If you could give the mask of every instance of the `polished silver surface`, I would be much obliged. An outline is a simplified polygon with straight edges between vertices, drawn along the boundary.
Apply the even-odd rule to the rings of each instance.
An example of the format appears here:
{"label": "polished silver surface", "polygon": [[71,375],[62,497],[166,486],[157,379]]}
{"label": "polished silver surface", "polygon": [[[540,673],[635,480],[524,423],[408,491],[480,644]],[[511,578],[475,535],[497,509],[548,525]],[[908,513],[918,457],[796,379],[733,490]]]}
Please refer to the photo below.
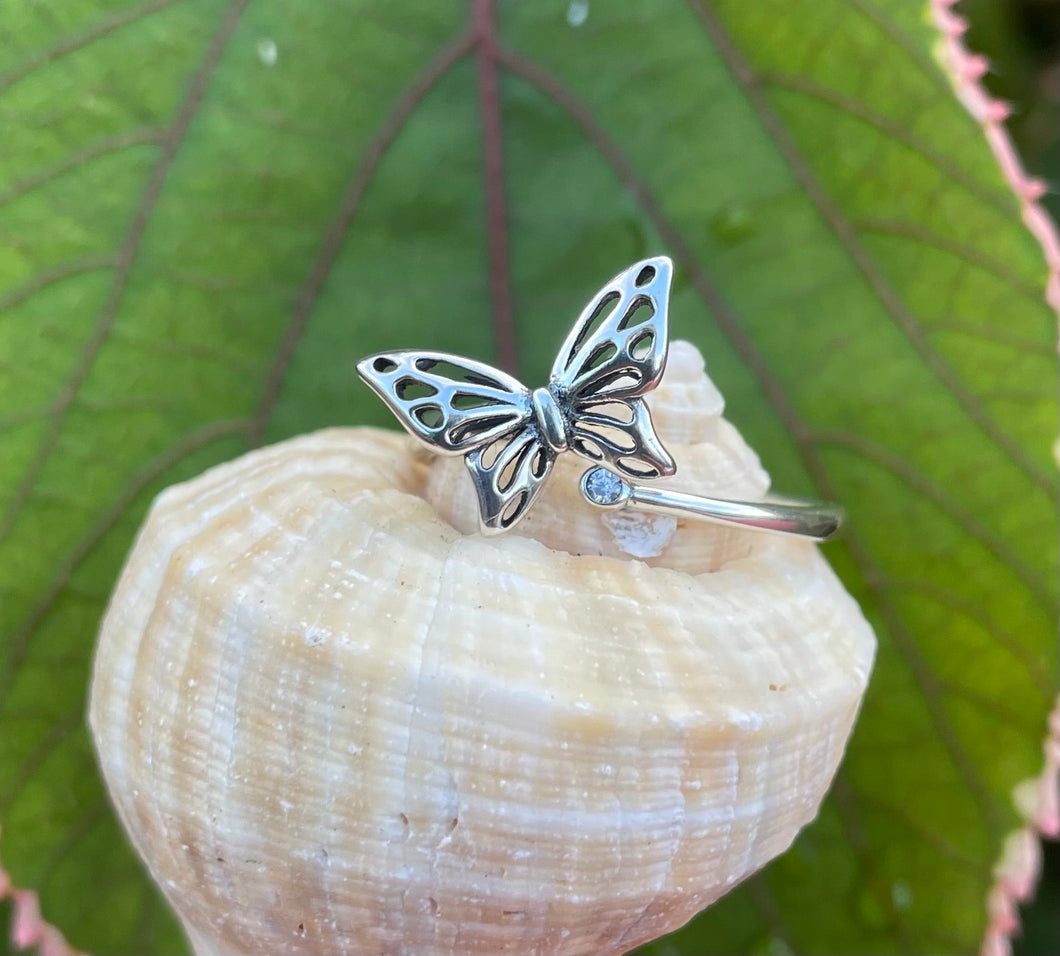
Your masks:
{"label": "polished silver surface", "polygon": [[381,397],[405,428],[435,453],[464,455],[478,497],[480,529],[488,534],[509,530],[529,510],[550,474],[557,455],[569,450],[632,478],[649,479],[674,474],[676,466],[656,434],[643,395],[656,387],[666,366],[667,318],[672,262],[664,256],[640,261],[617,275],[593,297],[572,328],[553,365],[548,384],[532,391],[513,377],[486,364],[446,353],[405,350],[377,353],[358,362],[358,374]]}
{"label": "polished silver surface", "polygon": [[357,371],[412,435],[437,454],[463,455],[478,498],[480,531],[488,535],[510,530],[530,509],[550,475],[557,456],[570,450],[604,467],[591,470],[581,485],[587,499],[605,507],[633,507],[823,540],[839,528],[840,509],[827,505],[777,505],[726,501],[676,494],[630,484],[627,479],[650,480],[674,474],[677,467],[655,432],[644,396],[660,383],[666,363],[668,309],[672,262],[662,256],[637,262],[605,284],[582,311],[555,359],[547,385],[531,390],[511,376],[484,363],[441,352],[404,350],[376,353],[358,362]]}
{"label": "polished silver surface", "polygon": [[589,503],[605,509],[618,510],[629,508],[681,518],[692,518],[725,525],[734,525],[748,530],[801,536],[817,541],[827,540],[837,534],[844,515],[841,507],[823,502],[793,499],[782,502],[748,502],[714,498],[633,485],[604,467],[591,468],[582,476],[581,487],[583,495]]}

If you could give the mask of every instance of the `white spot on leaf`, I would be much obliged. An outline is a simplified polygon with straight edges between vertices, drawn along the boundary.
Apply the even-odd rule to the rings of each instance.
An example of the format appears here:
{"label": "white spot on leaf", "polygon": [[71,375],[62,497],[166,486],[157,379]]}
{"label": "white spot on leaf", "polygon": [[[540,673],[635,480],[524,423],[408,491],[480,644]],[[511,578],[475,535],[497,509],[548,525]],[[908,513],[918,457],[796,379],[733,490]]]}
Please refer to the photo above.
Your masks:
{"label": "white spot on leaf", "polygon": [[891,892],[892,900],[896,909],[901,910],[906,910],[911,906],[913,898],[912,891],[908,883],[903,880],[898,880],[892,885]]}
{"label": "white spot on leaf", "polygon": [[278,49],[276,44],[271,38],[262,38],[257,45],[257,50],[260,61],[265,65],[270,67],[276,64],[278,56]]}
{"label": "white spot on leaf", "polygon": [[587,18],[589,11],[589,4],[588,0],[571,0],[567,12],[567,21],[569,25],[576,28],[584,24]]}

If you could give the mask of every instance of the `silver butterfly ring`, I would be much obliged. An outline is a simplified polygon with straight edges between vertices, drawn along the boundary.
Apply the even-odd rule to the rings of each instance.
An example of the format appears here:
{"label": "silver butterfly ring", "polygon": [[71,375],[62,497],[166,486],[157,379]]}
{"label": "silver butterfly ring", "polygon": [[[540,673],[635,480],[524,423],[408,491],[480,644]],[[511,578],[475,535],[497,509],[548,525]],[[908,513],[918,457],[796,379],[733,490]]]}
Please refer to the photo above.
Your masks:
{"label": "silver butterfly ring", "polygon": [[570,450],[597,464],[583,475],[581,489],[588,502],[612,510],[625,507],[825,540],[838,530],[843,511],[834,505],[808,501],[744,502],[695,496],[632,484],[631,480],[649,480],[675,474],[677,467],[656,433],[643,395],[659,385],[666,363],[669,289],[673,270],[671,259],[661,256],[635,263],[605,284],[580,314],[555,360],[547,386],[531,390],[511,376],[484,363],[441,352],[406,350],[377,353],[358,362],[358,375],[380,396],[407,430],[435,453],[464,455],[478,499],[481,532],[492,535],[509,530],[527,513],[542,489],[559,454]]}

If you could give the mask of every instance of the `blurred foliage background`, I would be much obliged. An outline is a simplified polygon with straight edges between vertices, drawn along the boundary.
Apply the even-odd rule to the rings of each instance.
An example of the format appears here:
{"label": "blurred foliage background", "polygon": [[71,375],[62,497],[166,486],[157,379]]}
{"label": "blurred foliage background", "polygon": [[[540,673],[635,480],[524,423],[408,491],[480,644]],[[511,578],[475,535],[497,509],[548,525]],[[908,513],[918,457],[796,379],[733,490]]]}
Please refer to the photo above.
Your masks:
{"label": "blurred foliage background", "polygon": [[[1058,212],[1058,197],[1055,189],[1060,159],[1058,140],[1057,108],[1060,101],[1060,67],[1058,63],[1058,27],[1060,23],[1060,4],[1051,0],[965,0],[959,10],[971,21],[971,29],[967,39],[969,48],[986,54],[990,58],[993,68],[983,80],[993,93],[1013,104],[1014,111],[1008,125],[1025,159],[1029,171],[1037,174],[1051,184],[1054,189],[1046,198],[1045,205],[1056,216]],[[402,230],[411,223],[415,227],[408,230],[414,236],[420,236],[426,231],[420,228],[425,224],[411,221],[418,218],[425,219],[436,215],[440,229],[453,230],[455,215],[458,219],[460,210],[465,211],[470,235],[479,227],[481,217],[479,208],[467,208],[467,196],[474,195],[474,190],[466,190],[461,194],[460,189],[464,183],[454,174],[455,187],[452,194],[447,193],[447,181],[435,183],[437,193],[430,198],[438,202],[437,208],[433,207],[421,197],[417,198],[416,191],[425,171],[417,168],[417,148],[421,142],[413,138],[410,145],[406,142],[406,152],[398,166],[400,174],[376,188],[379,200],[379,207],[385,210],[379,218],[383,219],[387,227],[392,229],[395,236],[403,237]],[[319,362],[318,368],[324,368],[322,359],[339,353],[348,348],[349,327],[343,322],[337,321],[332,325],[337,331],[333,342],[319,336],[309,342],[301,362],[301,367],[294,370],[302,375],[303,406],[316,404],[310,412],[305,412],[305,408],[298,404],[301,399],[297,396],[285,405],[281,402],[277,416],[270,425],[269,438],[278,438],[295,429],[334,420],[335,403],[328,401],[330,395],[347,393],[350,369],[335,362],[325,370],[332,378],[322,383],[318,376],[306,372],[306,368],[312,371],[315,362]],[[536,195],[527,196],[526,191],[533,180],[533,166],[548,163],[554,153],[580,157],[576,145],[571,145],[569,123],[554,116],[549,116],[548,123],[554,123],[546,146],[538,156],[528,152],[525,156],[516,158],[516,164],[523,161],[525,177],[521,180],[516,176],[515,189],[524,189],[524,195],[518,197],[524,208],[544,208],[557,205],[562,201],[574,206],[583,198],[573,188],[565,196],[563,192],[566,184],[559,178],[546,183],[547,189]],[[1023,939],[1017,943],[1019,952],[1027,956],[1043,956],[1060,953],[1060,939],[1056,917],[1056,903],[1060,895],[1058,883],[1056,845],[1049,848],[1045,880],[1037,904],[1028,910],[1026,916],[1027,931]],[[3,809],[7,809],[12,804],[22,808],[22,822],[25,826],[5,834],[5,839],[12,848],[14,856],[21,856],[23,872],[32,872],[39,862],[40,853],[34,848],[33,839],[40,839],[40,833],[33,829],[39,822],[41,829],[51,826],[66,826],[75,815],[56,798],[54,794],[46,790],[41,797],[41,804],[54,798],[56,806],[47,808],[53,813],[57,822],[46,817],[38,821],[31,811],[24,810],[33,800],[11,790],[4,791],[0,786],[0,802],[6,801]],[[59,859],[58,854],[49,863],[56,865],[50,870],[38,869],[38,873],[43,873],[55,883],[55,873],[59,874],[59,889],[52,888],[52,898],[49,911],[50,915],[65,904],[61,888],[76,885],[85,898],[80,906],[69,906],[71,924],[82,927],[86,933],[97,933],[103,936],[109,931],[105,906],[102,918],[85,911],[86,907],[96,903],[90,896],[96,885],[86,885],[85,875],[86,867],[70,867],[64,870],[65,861]],[[761,240],[762,224],[756,224],[749,209],[740,202],[735,202],[724,210],[712,222],[713,240],[704,240],[704,246],[713,242],[717,250],[727,245],[734,248],[750,236],[756,242]],[[812,870],[819,870],[823,867],[806,862],[812,859],[814,837],[802,841],[777,870],[776,880],[783,892],[785,886],[790,890],[801,882],[800,866]],[[517,88],[509,104],[513,129],[532,129],[541,117],[537,114],[548,111],[543,109],[540,96],[535,97],[525,84]],[[739,371],[722,372],[729,377],[723,383],[733,409],[742,409],[748,420],[755,419],[756,401],[754,388]],[[747,903],[747,894],[742,891],[733,895],[717,908],[717,913],[710,917],[719,925],[736,926],[746,919],[752,922],[761,919],[761,913]],[[641,197],[622,192],[618,202],[628,202],[630,211],[625,221],[636,246],[658,247],[660,239],[650,226],[646,227],[646,218],[635,211]],[[879,931],[881,940],[892,929],[887,923],[888,915],[881,910],[879,900],[866,890],[854,900],[851,908],[856,910],[855,917]],[[875,694],[875,701],[868,702],[867,711],[877,707],[878,720],[875,727],[887,726],[886,715],[884,711],[892,694],[897,701],[896,710],[902,709],[901,694],[904,688],[896,684],[886,685],[886,671],[882,666],[876,685],[870,692]],[[110,577],[120,558],[120,553],[136,524],[131,518],[124,530],[126,536],[110,546],[110,552],[107,556],[110,566],[96,568],[96,579],[81,584],[86,592],[93,588],[103,593],[109,585]],[[586,262],[584,269],[585,276],[579,276],[579,280],[596,276],[596,265],[590,267],[587,262],[595,252],[604,258],[611,253],[600,252],[605,243],[614,241],[612,224],[605,222],[596,234],[585,237],[584,248],[580,249]],[[738,423],[751,435],[757,447],[767,447],[772,443],[778,447],[784,445],[785,440],[781,430],[776,430],[769,421],[762,424],[752,421]],[[849,775],[846,779],[844,786],[858,785],[859,773],[868,776],[877,765],[877,755],[860,756],[855,753],[844,773]],[[708,339],[713,322],[704,320],[698,331],[707,344],[718,351],[710,353],[719,355],[718,367],[724,368],[727,361],[734,370],[740,363],[738,359],[733,359],[724,341]],[[453,96],[452,100],[445,100],[453,91],[453,86],[446,86],[441,92],[443,106],[451,102],[458,104],[455,110],[442,109],[439,114],[444,117],[446,122],[435,124],[439,127],[447,126],[449,119],[456,123],[465,119],[459,112],[463,105],[458,96]],[[783,901],[795,918],[801,916],[808,924],[817,920],[817,916],[808,916],[809,907],[802,904],[796,892]],[[86,769],[84,756],[89,752],[82,739],[77,756],[81,758],[80,764],[70,757],[71,765],[76,766],[77,780],[86,783],[87,789],[91,790],[89,783],[95,785],[94,780],[89,781],[90,769]],[[338,269],[334,278],[338,289],[331,301],[325,299],[321,309],[334,307],[334,299],[344,296],[353,297],[356,293],[356,283],[348,277],[346,286],[342,286]],[[408,130],[415,135],[423,137],[423,143],[429,146],[444,138],[446,130],[437,128],[426,128],[422,126]],[[267,181],[251,183],[253,188],[261,188],[263,206],[275,195],[283,192],[284,184]],[[848,581],[858,580],[858,572],[851,569],[851,564],[842,551],[833,551],[833,560]],[[834,812],[826,811],[822,824],[815,827],[815,835],[825,834],[824,844],[830,834],[835,839],[834,830],[843,830],[837,826]],[[688,286],[688,278],[684,277],[675,290],[675,296],[682,296],[683,316],[692,313],[692,293]],[[662,941],[654,952],[700,952],[688,946],[694,946],[687,936],[683,949],[677,949],[682,945],[681,941],[674,942]],[[767,933],[755,942],[761,952],[785,952],[776,948],[780,942],[772,934]],[[528,365],[538,366],[542,364],[544,353],[539,354],[535,342],[528,342],[526,349]],[[600,185],[600,195],[596,198],[598,205],[615,205],[616,201],[614,193]],[[3,939],[7,939],[5,921],[11,916],[6,903],[0,905],[0,930]],[[797,474],[798,466],[780,464],[776,474],[786,479]],[[201,468],[212,461],[208,456],[201,456],[188,464],[188,470],[181,474],[185,477],[191,473],[192,467]],[[128,873],[119,873],[117,879],[112,872],[101,875],[100,886],[109,885],[108,880],[118,881],[128,877]],[[100,835],[95,847],[105,846],[108,841],[112,842],[117,831],[109,830]],[[976,907],[984,895],[980,887],[966,887]],[[237,110],[232,110],[232,114],[219,121],[214,113],[215,133],[219,129],[224,135],[223,125],[234,118]],[[870,608],[872,600],[867,587],[859,591],[854,588],[856,596]],[[545,304],[550,308],[561,300],[566,304],[571,297],[565,294],[561,296],[556,295]],[[88,621],[94,612],[91,608],[79,610],[75,608],[71,614],[80,615]],[[921,18],[921,2],[912,2],[908,8],[915,7],[916,13],[908,19]],[[374,105],[366,95],[365,102],[357,102],[357,108],[367,111]],[[235,454],[244,447],[233,441],[228,448],[227,454]],[[225,164],[236,165],[236,156],[227,156],[217,159],[218,166],[222,158]],[[570,10],[583,10],[588,10],[588,5],[571,3]],[[523,248],[515,248],[512,259],[518,261],[517,256],[526,254]],[[308,238],[307,243],[315,243],[319,237],[319,232],[313,232]],[[125,903],[129,899],[140,899],[133,896],[134,890],[129,888],[127,897],[120,897]],[[232,89],[223,90],[224,95],[232,95],[239,92],[233,82]],[[360,250],[361,254],[370,257],[374,254],[370,246]],[[384,411],[379,411],[379,422],[390,424]],[[997,742],[997,758],[1000,762],[1004,745]],[[254,311],[255,306],[253,302],[243,315],[258,315]],[[791,210],[776,209],[779,221],[781,216],[787,216]],[[917,293],[912,280],[906,290],[913,296]],[[1031,284],[1030,296],[1038,297],[1038,287]],[[810,490],[805,488],[799,489],[785,481],[784,484],[796,492]],[[422,281],[426,282],[429,262],[423,268]],[[349,108],[349,104],[336,103],[339,112]],[[900,892],[891,909],[898,907],[903,896]],[[395,195],[410,200],[404,205],[394,199]],[[956,924],[961,921],[961,914],[949,915]],[[192,206],[194,197],[190,193],[183,196]],[[45,679],[50,678],[52,672],[42,666]],[[532,232],[538,224],[530,222],[526,233]],[[792,223],[799,214],[795,213],[783,222]],[[867,723],[872,719],[872,713],[866,713],[862,719]],[[145,494],[137,504],[141,511],[146,499]],[[137,870],[130,879],[133,883],[140,878]],[[50,634],[61,633],[61,626],[55,626]],[[373,210],[369,209],[361,218],[371,218]],[[696,197],[681,197],[682,201],[694,202]],[[271,225],[263,220],[261,227],[263,232]],[[81,847],[81,852],[91,855],[91,848]],[[942,816],[951,813],[950,806],[942,810]],[[834,342],[826,336],[825,343],[830,348]],[[786,448],[777,455],[782,457],[791,451]],[[515,243],[525,242],[522,236],[516,236]],[[526,309],[531,312],[530,298],[528,294]],[[914,710],[921,701],[913,700],[911,706]],[[193,37],[189,39],[189,46],[201,38]],[[770,165],[759,155],[763,168]],[[262,296],[263,301],[274,294],[270,288],[267,296]],[[883,404],[890,396],[885,394],[879,401]],[[0,740],[0,750],[10,742]],[[407,301],[395,304],[400,308],[406,307]],[[474,352],[474,349],[461,348],[457,351]],[[740,251],[738,247],[733,259],[739,259]],[[433,305],[425,293],[427,307]],[[989,753],[989,741],[982,748]],[[47,129],[48,123],[42,120],[41,127]],[[165,938],[161,930],[156,940]],[[70,236],[59,236],[64,243]],[[473,235],[469,245],[477,239],[477,235]],[[882,629],[880,620],[875,620],[876,625]],[[509,4],[510,10],[515,10],[515,4]],[[251,441],[262,437],[258,435],[251,437]],[[691,325],[685,324],[686,335]],[[421,281],[421,273],[417,272],[418,282]],[[477,162],[477,150],[472,153]],[[93,600],[99,600],[99,595],[93,595]],[[905,90],[898,90],[898,96],[902,95]],[[451,207],[446,207],[445,202],[453,203]],[[669,243],[669,238],[664,236],[664,242]],[[886,782],[886,771],[881,774]],[[1001,785],[997,784],[996,789],[1002,791]],[[705,923],[709,930],[700,932],[709,932],[710,923]],[[259,47],[259,56],[265,56]],[[323,149],[334,145],[329,142]],[[877,941],[878,948],[885,944]],[[982,162],[977,172],[982,172]],[[614,261],[609,268],[614,271]],[[931,924],[932,918],[923,922]],[[410,334],[407,341],[414,341]],[[314,414],[322,421],[315,421]],[[856,144],[850,144],[852,152]],[[366,229],[363,234],[372,235]],[[426,255],[420,264],[426,263]],[[725,943],[717,943],[720,949]],[[402,168],[406,178],[402,179]],[[389,200],[392,206],[385,206]],[[384,249],[379,255],[386,255]],[[859,301],[853,305],[865,304]],[[314,393],[315,388],[319,390],[319,394]],[[605,271],[601,275],[611,275]],[[895,896],[892,888],[890,896]],[[785,467],[789,468],[788,472],[783,471]],[[788,869],[786,876],[782,871]],[[755,237],[756,229],[760,234]],[[853,161],[862,161],[855,157]],[[547,224],[541,231],[547,230]],[[900,259],[901,252],[895,258]],[[788,456],[794,462],[794,456]],[[735,931],[738,937],[741,931]],[[163,312],[160,304],[159,313]],[[814,873],[815,880],[819,873]],[[586,166],[590,160],[585,159]],[[798,250],[789,249],[792,253]],[[463,82],[459,75],[458,81]],[[809,404],[813,402],[812,395]],[[565,1],[561,6],[566,7]]]}
{"label": "blurred foliage background", "polygon": [[[1014,111],[1006,126],[1030,171],[1050,186],[1043,202],[1055,222],[1060,221],[1060,30],[1060,2],[1056,0],[961,0],[959,10],[970,22],[965,44],[972,50],[986,55],[993,66],[982,81],[992,94],[1010,103]],[[1060,842],[1045,841],[1042,879],[1034,905],[1024,908],[1024,931],[1013,947],[1017,956],[1060,955]]]}
{"label": "blurred foliage background", "polygon": [[994,95],[1012,104],[1013,112],[1006,124],[1029,170],[1049,184],[1049,192],[1043,201],[1056,221],[1060,215],[1060,121],[1060,4],[1055,0],[961,0],[960,10],[970,23],[965,40],[969,48],[987,56],[993,67],[981,81]]}

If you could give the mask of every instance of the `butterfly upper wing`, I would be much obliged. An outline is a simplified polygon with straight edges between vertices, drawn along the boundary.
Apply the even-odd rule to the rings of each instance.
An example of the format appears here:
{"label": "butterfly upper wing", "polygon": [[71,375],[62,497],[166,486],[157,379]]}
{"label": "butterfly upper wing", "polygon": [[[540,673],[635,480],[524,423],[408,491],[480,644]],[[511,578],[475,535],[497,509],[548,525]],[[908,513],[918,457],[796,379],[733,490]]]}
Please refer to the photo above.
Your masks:
{"label": "butterfly upper wing", "polygon": [[480,527],[485,534],[509,530],[530,508],[550,473],[556,452],[540,439],[533,417],[530,392],[515,379],[487,365],[442,352],[396,351],[371,355],[357,364],[359,375],[388,405],[405,428],[435,451],[465,455],[465,462],[472,476],[479,505]]}
{"label": "butterfly upper wing", "polygon": [[478,497],[480,512],[480,529],[484,534],[498,533],[508,530],[529,510],[548,477],[556,457],[556,452],[539,438],[536,429],[524,429],[490,444],[476,449],[466,456],[465,462],[471,474]]}
{"label": "butterfly upper wing", "polygon": [[384,401],[407,430],[435,451],[454,454],[467,452],[490,443],[527,424],[532,415],[530,393],[518,380],[488,365],[445,353],[403,350],[373,354],[357,363],[358,374]]}
{"label": "butterfly upper wing", "polygon": [[627,398],[640,395],[656,386],[661,378],[666,360],[668,302],[673,263],[666,257],[657,257],[636,263],[605,284],[583,311],[567,338],[553,366],[549,386],[559,400],[570,402],[609,398]]}
{"label": "butterfly upper wing", "polygon": [[630,478],[655,478],[673,474],[677,467],[656,434],[647,404],[640,396],[655,387],[662,377],[666,361],[668,302],[673,263],[664,256],[638,262],[615,277],[600,290],[579,317],[554,364],[549,388],[566,411],[568,436],[572,449],[592,460],[601,461]]}

